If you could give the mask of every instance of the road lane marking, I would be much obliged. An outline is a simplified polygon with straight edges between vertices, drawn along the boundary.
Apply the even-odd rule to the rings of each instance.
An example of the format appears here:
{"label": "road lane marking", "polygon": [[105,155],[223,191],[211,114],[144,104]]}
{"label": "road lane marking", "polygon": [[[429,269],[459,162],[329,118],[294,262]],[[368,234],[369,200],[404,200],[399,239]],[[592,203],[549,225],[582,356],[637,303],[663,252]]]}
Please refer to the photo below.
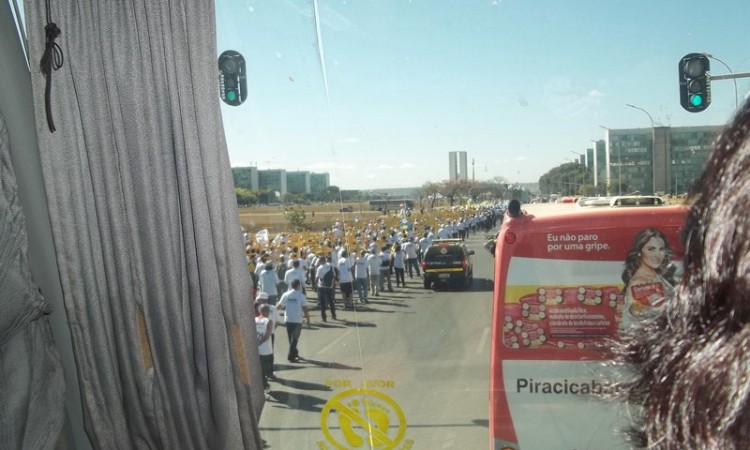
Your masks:
{"label": "road lane marking", "polygon": [[490,331],[490,327],[485,327],[483,330],[481,337],[476,349],[476,355],[481,355],[484,349],[484,347],[489,336]]}
{"label": "road lane marking", "polygon": [[452,449],[456,448],[456,440],[457,434],[453,431],[449,431],[444,439],[444,443],[442,447],[444,449]]}
{"label": "road lane marking", "polygon": [[336,339],[332,340],[329,344],[321,349],[317,352],[317,355],[321,355],[329,350],[339,343],[341,341],[347,337],[353,332],[353,331],[352,327],[345,332],[340,335]]}

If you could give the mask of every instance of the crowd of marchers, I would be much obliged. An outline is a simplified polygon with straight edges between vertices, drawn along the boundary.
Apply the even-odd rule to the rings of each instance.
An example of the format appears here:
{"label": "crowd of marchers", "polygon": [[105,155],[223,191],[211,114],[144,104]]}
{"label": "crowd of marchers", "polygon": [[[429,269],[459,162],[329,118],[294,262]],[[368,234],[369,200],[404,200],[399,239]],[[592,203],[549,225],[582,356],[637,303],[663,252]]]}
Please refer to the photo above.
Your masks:
{"label": "crowd of marchers", "polygon": [[[311,236],[280,233],[272,240],[263,242],[253,241],[248,233],[244,234],[249,275],[252,282],[256,316],[256,327],[264,386],[269,389],[269,380],[275,380],[273,346],[274,330],[284,323],[289,341],[288,362],[299,362],[300,356],[297,348],[304,323],[310,324],[309,310],[318,307],[322,321],[337,320],[337,308],[354,309],[355,303],[366,304],[370,298],[407,286],[407,281],[417,277],[421,286],[421,258],[435,239],[464,239],[475,233],[488,232],[497,226],[506,208],[504,203],[473,207],[454,208],[430,214],[413,212],[402,208],[397,215],[387,216],[352,226],[340,221],[321,233],[316,241]],[[283,311],[283,319],[278,311]]]}

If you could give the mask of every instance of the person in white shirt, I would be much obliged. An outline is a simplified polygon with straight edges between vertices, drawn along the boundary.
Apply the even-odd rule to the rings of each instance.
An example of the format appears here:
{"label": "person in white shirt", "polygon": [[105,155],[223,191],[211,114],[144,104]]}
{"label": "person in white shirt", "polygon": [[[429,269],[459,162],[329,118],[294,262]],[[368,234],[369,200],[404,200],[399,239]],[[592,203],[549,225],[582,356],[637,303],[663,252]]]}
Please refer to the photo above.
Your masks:
{"label": "person in white shirt", "polygon": [[369,278],[369,282],[371,293],[375,296],[379,296],[380,286],[380,277],[382,260],[376,251],[369,253],[367,257],[367,262]]}
{"label": "person in white shirt", "polygon": [[269,319],[271,309],[268,304],[258,303],[256,307],[261,315],[255,317],[256,329],[256,335],[258,342],[258,351],[260,358],[262,379],[264,390],[268,391],[270,389],[269,380],[273,375],[273,353],[272,336],[274,328],[274,322]]}
{"label": "person in white shirt", "polygon": [[431,232],[425,232],[424,237],[419,240],[419,247],[418,262],[421,263],[423,258],[431,244],[434,236]]}
{"label": "person in white shirt", "polygon": [[408,272],[410,278],[413,278],[413,271],[416,270],[416,276],[419,277],[421,276],[418,260],[417,245],[414,243],[412,238],[408,238],[408,240],[404,243],[402,247],[406,261],[406,269]]}
{"label": "person in white shirt", "polygon": [[328,262],[326,256],[321,256],[318,258],[320,262],[317,267],[313,284],[316,288],[317,292],[322,321],[326,323],[326,311],[328,306],[330,306],[331,314],[333,319],[337,321],[336,314],[334,296],[335,274],[335,270]]}
{"label": "person in white shirt", "polygon": [[391,280],[391,272],[392,268],[390,245],[385,245],[382,249],[380,256],[381,260],[381,268],[379,284],[380,293],[384,291],[387,284],[388,292],[393,292]]}
{"label": "person in white shirt", "polygon": [[405,256],[400,244],[396,244],[394,248],[394,252],[391,256],[392,261],[392,265],[396,276],[396,286],[405,287],[404,271],[405,267]]}
{"label": "person in white shirt", "polygon": [[300,263],[300,267],[305,273],[306,274],[308,269],[308,265],[306,255],[306,250],[302,249],[299,254],[298,259]]}
{"label": "person in white shirt", "polygon": [[353,308],[353,284],[352,269],[349,260],[347,251],[343,250],[337,264],[339,283],[340,288],[344,302],[345,308],[349,309]]}
{"label": "person in white shirt", "polygon": [[289,285],[284,281],[284,277],[287,270],[287,263],[288,259],[284,255],[280,256],[275,268],[277,275],[277,295],[286,291]]}
{"label": "person in white shirt", "polygon": [[461,218],[456,226],[456,230],[460,239],[463,240],[466,238],[466,229],[467,225],[466,220],[462,218],[462,220]]}
{"label": "person in white shirt", "polygon": [[437,233],[438,240],[439,239],[447,239],[451,237],[452,233],[448,224],[444,224],[439,229]]}
{"label": "person in white shirt", "polygon": [[259,278],[259,290],[267,294],[268,295],[269,303],[275,303],[278,298],[278,292],[277,287],[279,279],[276,271],[274,268],[272,263],[268,262],[260,273]]}
{"label": "person in white shirt", "polygon": [[[281,318],[276,307],[273,303],[268,303],[269,299],[267,294],[263,292],[259,292],[256,300],[255,307],[257,312],[256,317],[259,313],[258,307],[262,304],[267,304],[270,308],[270,313],[268,317],[271,322],[273,322],[273,328],[271,338],[271,346],[275,348],[275,333],[278,327],[281,322]],[[271,357],[271,373],[269,377],[272,381],[276,379],[274,372],[275,370],[274,355],[272,352]]]}
{"label": "person in white shirt", "polygon": [[318,256],[314,251],[310,251],[307,256],[306,260],[307,274],[309,280],[314,280],[315,276],[315,271],[317,267],[317,262]]}
{"label": "person in white shirt", "polygon": [[300,281],[296,279],[292,281],[292,288],[284,293],[276,306],[279,309],[284,310],[285,324],[289,341],[288,361],[293,362],[299,362],[300,358],[297,346],[301,335],[303,321],[303,317],[309,326],[310,320],[309,312],[305,297],[300,290],[301,286]]}
{"label": "person in white shirt", "polygon": [[361,303],[368,303],[367,297],[369,292],[368,281],[368,271],[367,254],[365,250],[361,250],[360,255],[355,261],[354,272],[354,281],[355,287],[358,293],[358,298]]}
{"label": "person in white shirt", "polygon": [[264,254],[256,259],[256,266],[254,272],[256,276],[256,279],[259,279],[260,275],[260,274],[264,269],[265,271],[265,267],[269,260],[268,256]]}
{"label": "person in white shirt", "polygon": [[300,280],[302,288],[302,293],[306,294],[305,288],[306,280],[306,276],[304,270],[300,266],[300,259],[295,259],[292,263],[292,267],[284,273],[284,282],[286,286],[290,288],[292,280],[296,279]]}

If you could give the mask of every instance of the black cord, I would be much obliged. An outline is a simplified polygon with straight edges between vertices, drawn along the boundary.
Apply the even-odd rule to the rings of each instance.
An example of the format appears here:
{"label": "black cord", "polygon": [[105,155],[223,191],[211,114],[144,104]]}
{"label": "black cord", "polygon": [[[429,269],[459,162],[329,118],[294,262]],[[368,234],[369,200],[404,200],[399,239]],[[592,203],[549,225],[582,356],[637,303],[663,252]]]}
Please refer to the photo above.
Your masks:
{"label": "black cord", "polygon": [[57,131],[56,130],[52,116],[51,103],[52,75],[53,70],[57,70],[63,65],[64,59],[62,51],[59,45],[54,40],[61,34],[61,30],[51,21],[50,2],[46,0],[46,19],[47,23],[45,27],[45,50],[40,62],[40,67],[43,74],[46,78],[45,99],[45,108],[48,125],[51,132]]}

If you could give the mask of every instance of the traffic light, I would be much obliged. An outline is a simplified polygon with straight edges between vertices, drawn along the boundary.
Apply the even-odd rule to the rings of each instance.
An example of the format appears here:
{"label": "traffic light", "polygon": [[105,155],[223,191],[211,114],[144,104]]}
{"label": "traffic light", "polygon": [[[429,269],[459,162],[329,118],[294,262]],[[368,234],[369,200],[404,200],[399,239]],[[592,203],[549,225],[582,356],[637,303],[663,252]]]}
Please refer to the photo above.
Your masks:
{"label": "traffic light", "polygon": [[699,112],[705,110],[711,104],[711,83],[709,59],[706,55],[698,53],[690,53],[681,58],[679,65],[679,77],[680,99],[681,106],[687,111],[692,112]]}
{"label": "traffic light", "polygon": [[226,103],[231,106],[238,106],[244,102],[247,96],[245,60],[241,54],[232,50],[227,50],[221,54],[218,61],[219,71],[219,76],[220,98]]}

